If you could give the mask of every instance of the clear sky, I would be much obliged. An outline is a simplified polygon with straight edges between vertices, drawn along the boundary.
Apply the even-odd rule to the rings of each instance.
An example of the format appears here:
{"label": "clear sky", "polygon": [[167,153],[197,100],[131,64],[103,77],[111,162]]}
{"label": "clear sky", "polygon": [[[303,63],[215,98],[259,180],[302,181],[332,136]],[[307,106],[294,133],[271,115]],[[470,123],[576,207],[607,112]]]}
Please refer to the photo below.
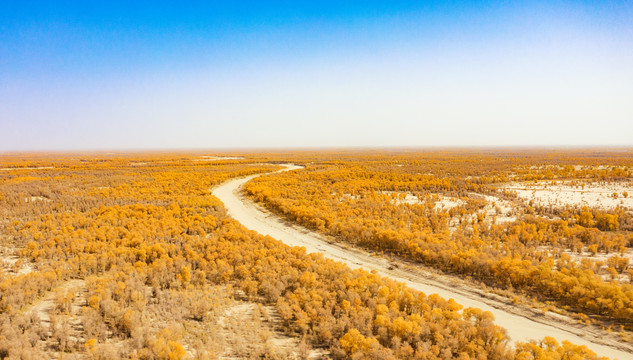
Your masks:
{"label": "clear sky", "polygon": [[4,0],[0,2],[0,151],[41,150],[295,147],[360,146],[464,146],[633,145],[633,1],[456,2],[446,1],[172,1],[52,1]]}

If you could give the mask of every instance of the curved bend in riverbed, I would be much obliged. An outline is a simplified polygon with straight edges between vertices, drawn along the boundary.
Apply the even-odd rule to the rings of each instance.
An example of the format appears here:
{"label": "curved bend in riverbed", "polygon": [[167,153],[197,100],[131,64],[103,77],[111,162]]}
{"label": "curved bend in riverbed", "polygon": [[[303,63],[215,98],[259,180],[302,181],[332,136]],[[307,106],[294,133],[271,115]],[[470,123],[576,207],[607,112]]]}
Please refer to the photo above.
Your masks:
{"label": "curved bend in riverbed", "polygon": [[[607,356],[621,360],[633,358],[633,354],[577,335],[583,331],[571,326],[536,321],[509,311],[498,304],[496,308],[489,304],[490,300],[485,300],[476,295],[451,289],[449,285],[443,286],[436,280],[431,280],[423,276],[403,270],[404,266],[394,267],[388,260],[371,256],[364,252],[328,242],[324,236],[297,225],[290,225],[284,220],[259,206],[239,193],[243,184],[260,175],[253,175],[228,181],[213,189],[212,193],[221,200],[231,216],[247,228],[279,240],[290,246],[304,246],[308,252],[318,252],[331,259],[343,262],[351,268],[362,268],[369,271],[376,270],[378,274],[403,282],[410,287],[428,294],[436,293],[447,299],[452,298],[465,307],[474,307],[491,312],[495,316],[497,324],[506,328],[511,339],[517,341],[526,341],[530,339],[541,339],[545,336],[551,336],[559,341],[568,340],[579,345],[585,345],[601,356]],[[284,171],[302,169],[302,167],[294,165],[285,165]]]}

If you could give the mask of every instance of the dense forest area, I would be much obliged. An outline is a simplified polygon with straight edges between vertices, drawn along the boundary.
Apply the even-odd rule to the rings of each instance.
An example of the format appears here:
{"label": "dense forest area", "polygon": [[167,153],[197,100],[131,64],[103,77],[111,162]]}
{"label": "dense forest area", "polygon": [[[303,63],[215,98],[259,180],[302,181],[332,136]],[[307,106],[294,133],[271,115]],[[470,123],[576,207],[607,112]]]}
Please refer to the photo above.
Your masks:
{"label": "dense forest area", "polygon": [[[581,193],[587,184],[614,183],[633,190],[633,152],[531,151],[486,152],[438,151],[419,153],[403,153],[390,157],[369,153],[340,155],[337,160],[308,163],[305,170],[258,177],[245,185],[247,194],[270,209],[310,228],[331,236],[336,241],[342,241],[381,253],[391,253],[443,271],[479,281],[489,286],[528,296],[573,312],[586,321],[598,320],[617,330],[633,330],[633,269],[630,265],[633,230],[632,209],[620,205],[609,208],[587,205],[541,204],[519,198],[503,186],[509,183],[547,184],[568,181]],[[627,190],[609,195],[610,198],[628,198]]]}
{"label": "dense forest area", "polygon": [[[488,312],[462,306],[451,300],[414,291],[399,283],[366,271],[349,269],[344,265],[248,230],[227,216],[221,202],[210,194],[210,188],[228,179],[275,170],[277,166],[263,164],[288,159],[307,165],[305,170],[262,177],[249,184],[248,191],[264,203],[302,223],[359,245],[412,257],[424,263],[526,291],[535,286],[553,299],[624,321],[631,319],[631,292],[629,284],[602,281],[589,270],[536,251],[538,244],[568,244],[562,233],[585,245],[598,244],[598,251],[614,251],[630,245],[630,235],[620,228],[629,221],[625,213],[606,213],[618,217],[616,229],[604,230],[575,219],[589,216],[568,211],[567,219],[545,220],[536,207],[509,228],[467,218],[477,211],[467,206],[460,208],[462,223],[452,232],[448,229],[449,215],[425,205],[388,206],[398,194],[379,191],[448,192],[458,194],[471,191],[494,193],[502,169],[494,169],[494,161],[447,159],[440,155],[434,160],[423,158],[397,166],[414,155],[395,155],[389,160],[374,160],[365,153],[361,162],[349,154],[256,154],[224,159],[193,154],[131,154],[7,155],[0,157],[0,244],[4,261],[0,277],[0,358],[21,359],[73,358],[119,359],[311,358],[318,349],[324,357],[344,359],[598,359],[589,349],[549,338],[513,344]],[[285,350],[269,339],[282,332],[293,345]],[[249,321],[238,324],[232,319],[241,308],[251,309]],[[516,177],[535,177],[535,172],[522,173],[517,167]]]}

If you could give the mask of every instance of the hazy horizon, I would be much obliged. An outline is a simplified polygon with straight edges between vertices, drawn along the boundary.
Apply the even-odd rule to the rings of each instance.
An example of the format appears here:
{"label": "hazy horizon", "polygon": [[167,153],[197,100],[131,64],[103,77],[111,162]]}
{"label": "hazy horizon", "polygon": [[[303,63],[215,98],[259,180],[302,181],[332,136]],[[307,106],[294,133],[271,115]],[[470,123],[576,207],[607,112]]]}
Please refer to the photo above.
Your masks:
{"label": "hazy horizon", "polygon": [[566,2],[459,3],[396,1],[385,3],[368,1],[302,3],[282,2],[190,2],[176,6],[162,1],[130,3],[117,1],[98,3],[0,2],[0,152],[34,151],[227,150],[310,148],[619,147],[633,147],[633,4],[625,1],[572,3]]}

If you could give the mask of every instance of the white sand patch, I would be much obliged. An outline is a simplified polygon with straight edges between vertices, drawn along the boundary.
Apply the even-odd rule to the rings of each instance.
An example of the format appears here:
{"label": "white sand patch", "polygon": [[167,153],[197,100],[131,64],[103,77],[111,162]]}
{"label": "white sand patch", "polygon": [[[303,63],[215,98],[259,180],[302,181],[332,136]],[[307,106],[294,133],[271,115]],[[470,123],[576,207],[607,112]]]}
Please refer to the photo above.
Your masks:
{"label": "white sand patch", "polygon": [[11,248],[7,247],[0,247],[0,268],[4,273],[12,275],[22,275],[27,274],[33,271],[32,264],[25,259],[19,257],[15,254],[15,250]]}
{"label": "white sand patch", "polygon": [[355,195],[350,194],[346,193],[342,194],[342,196],[343,197],[347,199],[355,200],[359,198]]}
{"label": "white sand patch", "polygon": [[599,208],[608,209],[614,208],[618,206],[633,209],[633,185],[630,183],[617,183],[613,182],[587,183],[576,185],[566,182],[517,183],[503,185],[500,189],[516,192],[517,196],[528,201],[532,201],[538,205],[562,207],[566,205],[595,207]]}
{"label": "white sand patch", "polygon": [[464,201],[460,199],[441,196],[439,200],[435,202],[435,209],[438,209],[449,210],[457,207],[462,206],[466,203]]}
{"label": "white sand patch", "polygon": [[0,266],[5,273],[13,275],[24,275],[32,272],[33,270],[31,264],[24,260],[14,255],[7,255],[5,256],[0,256]]}
{"label": "white sand patch", "polygon": [[245,157],[233,156],[201,156],[201,158],[199,159],[194,159],[191,161],[214,161],[233,160],[238,160],[245,159]]}
{"label": "white sand patch", "polygon": [[424,202],[424,201],[419,199],[417,196],[407,193],[406,193],[393,200],[397,203],[395,204],[420,204]]}
{"label": "white sand patch", "polygon": [[429,195],[422,199],[414,194],[406,192],[384,191],[380,193],[392,196],[394,204],[399,205],[405,204],[418,205],[423,205],[430,201],[433,201],[435,210],[449,210],[456,207],[464,205],[465,201],[457,198],[444,196],[440,194],[435,194]]}
{"label": "white sand patch", "polygon": [[631,249],[627,249],[624,253],[620,254],[617,250],[609,253],[599,252],[594,255],[585,248],[580,254],[577,252],[573,252],[570,250],[565,250],[563,253],[569,254],[572,258],[574,260],[580,263],[581,259],[588,259],[596,262],[598,261],[603,262],[606,264],[608,259],[614,256],[619,256],[620,255],[624,258],[628,258],[632,266],[633,264],[633,252]]}
{"label": "white sand patch", "polygon": [[624,170],[628,168],[626,166],[604,165],[593,166],[591,165],[565,165],[547,164],[545,165],[523,167],[521,168],[526,168],[530,170],[562,170],[569,167],[573,168],[575,171],[586,170],[604,170],[617,169]]}
{"label": "white sand patch", "polygon": [[49,202],[52,201],[48,198],[40,196],[31,196],[29,197],[25,197],[24,200],[26,202],[36,202],[41,201],[45,202]]}

